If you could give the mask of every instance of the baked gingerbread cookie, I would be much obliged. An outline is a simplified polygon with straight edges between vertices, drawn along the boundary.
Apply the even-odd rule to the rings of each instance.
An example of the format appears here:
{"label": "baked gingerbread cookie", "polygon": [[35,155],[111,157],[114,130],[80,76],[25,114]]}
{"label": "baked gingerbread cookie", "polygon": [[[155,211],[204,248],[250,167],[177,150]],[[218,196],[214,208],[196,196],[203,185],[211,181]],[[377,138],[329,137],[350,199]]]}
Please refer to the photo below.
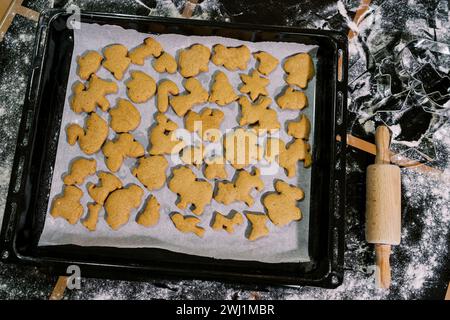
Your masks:
{"label": "baked gingerbread cookie", "polygon": [[304,167],[309,167],[311,164],[311,156],[309,153],[310,147],[308,143],[301,139],[294,139],[294,142],[287,147],[283,140],[275,138],[271,138],[267,140],[266,151],[266,159],[271,162],[277,159],[279,165],[285,169],[286,169],[288,177],[294,177],[297,172],[297,163],[300,161],[304,161]]}
{"label": "baked gingerbread cookie", "polygon": [[199,167],[202,165],[204,156],[204,146],[201,144],[197,146],[188,146],[182,149],[181,153],[181,157],[180,157],[182,162],[188,165],[193,165]]}
{"label": "baked gingerbread cookie", "polygon": [[310,121],[306,115],[302,114],[300,117],[299,121],[292,121],[288,123],[287,132],[290,135],[295,138],[299,139],[308,140],[309,138],[311,127]]}
{"label": "baked gingerbread cookie", "polygon": [[76,224],[83,214],[84,211],[80,201],[83,195],[82,190],[75,186],[69,185],[64,188],[63,194],[54,198],[51,209],[50,214],[55,218],[61,217],[67,220],[71,225]]}
{"label": "baked gingerbread cookie", "polygon": [[100,78],[98,78],[94,73],[90,78],[86,86],[80,82],[78,82],[74,85],[73,92],[73,96],[70,102],[71,108],[74,112],[78,113],[85,112],[89,113],[94,111],[97,105],[104,111],[108,111],[110,104],[106,96],[106,95],[118,92],[118,87],[116,83],[111,81],[104,80]]}
{"label": "baked gingerbread cookie", "polygon": [[133,136],[128,133],[120,133],[115,141],[109,140],[105,143],[102,149],[104,155],[106,159],[105,162],[109,170],[113,172],[117,172],[121,167],[125,157],[136,158],[143,156],[145,151],[143,147],[139,142],[135,141]]}
{"label": "baked gingerbread cookie", "polygon": [[201,84],[196,78],[190,78],[185,81],[184,86],[187,92],[183,95],[180,95],[170,98],[170,104],[175,112],[178,116],[183,117],[193,106],[207,102],[209,95],[207,91],[203,88]]}
{"label": "baked gingerbread cookie", "polygon": [[83,80],[85,80],[89,79],[91,75],[96,73],[100,67],[103,59],[102,55],[96,51],[89,51],[84,54],[85,55],[80,56],[77,58],[78,68],[77,73],[79,77]]}
{"label": "baked gingerbread cookie", "polygon": [[127,93],[130,100],[136,103],[143,103],[147,101],[152,97],[153,97],[156,91],[156,82],[152,77],[141,71],[131,71],[131,79],[126,83],[127,89]]}
{"label": "baked gingerbread cookie", "polygon": [[258,72],[259,72],[264,75],[267,76],[274,71],[279,63],[279,60],[267,52],[261,51],[253,54],[254,57],[259,63],[257,67]]}
{"label": "baked gingerbread cookie", "polygon": [[97,224],[100,210],[102,209],[102,205],[101,205],[97,203],[92,203],[88,204],[88,214],[86,218],[81,222],[83,226],[84,226],[90,231],[95,231],[96,229]]}
{"label": "baked gingerbread cookie", "polygon": [[72,162],[69,172],[65,177],[64,175],[63,181],[65,185],[69,185],[82,184],[87,177],[96,173],[96,160],[94,159],[78,158]]}
{"label": "baked gingerbread cookie", "polygon": [[80,149],[86,154],[90,155],[95,153],[100,150],[102,146],[108,135],[109,128],[107,122],[98,115],[97,113],[93,112],[87,116],[86,125],[85,129],[77,124],[71,124],[67,127],[66,132],[67,136],[67,140],[70,145],[74,145],[78,141]]}
{"label": "baked gingerbread cookie", "polygon": [[208,180],[219,179],[227,179],[228,175],[225,166],[225,159],[221,157],[217,156],[210,159],[208,158],[205,159],[206,166],[204,171],[204,175]]}
{"label": "baked gingerbread cookie", "polygon": [[141,225],[145,227],[150,227],[155,225],[159,222],[160,214],[160,204],[156,198],[152,195],[150,195],[147,201],[145,208],[142,213],[138,216],[136,222]]}
{"label": "baked gingerbread cookie", "polygon": [[159,112],[156,116],[157,125],[152,128],[150,132],[149,138],[151,147],[149,153],[153,155],[174,154],[179,152],[185,145],[183,141],[176,138],[174,131],[178,129],[178,125],[167,117],[167,116]]}
{"label": "baked gingerbread cookie", "polygon": [[145,59],[151,56],[156,57],[160,56],[163,50],[163,49],[159,42],[148,36],[143,42],[143,43],[129,52],[129,57],[132,63],[139,65],[144,65]]}
{"label": "baked gingerbread cookie", "polygon": [[173,176],[168,183],[168,186],[171,191],[179,195],[179,202],[177,203],[177,207],[183,210],[187,208],[188,204],[192,204],[195,208],[191,211],[196,215],[200,215],[204,212],[204,207],[211,202],[213,192],[213,188],[210,182],[198,180],[197,178],[190,168],[184,166],[173,169]]}
{"label": "baked gingerbread cookie", "polygon": [[211,93],[209,97],[209,101],[217,104],[221,106],[225,106],[238,99],[238,95],[236,94],[234,89],[228,79],[225,73],[219,71],[214,74],[214,78],[213,83],[211,89]]}
{"label": "baked gingerbread cookie", "polygon": [[166,112],[169,106],[169,95],[177,95],[179,94],[179,90],[177,86],[173,81],[169,80],[164,80],[158,85],[157,92],[157,107],[159,112]]}
{"label": "baked gingerbread cookie", "polygon": [[246,96],[241,96],[239,100],[239,104],[241,108],[241,113],[242,115],[239,123],[241,126],[248,125],[252,125],[252,128],[256,130],[270,131],[271,130],[278,130],[280,127],[280,123],[278,120],[277,112],[269,108],[271,103],[272,103],[272,99],[268,97],[261,97],[257,100],[255,104],[252,104]]}
{"label": "baked gingerbread cookie", "polygon": [[205,230],[201,227],[197,225],[201,222],[199,218],[192,216],[184,216],[178,212],[174,212],[170,217],[176,228],[180,231],[184,233],[193,233],[199,237],[203,237]]}
{"label": "baked gingerbread cookie", "polygon": [[131,60],[128,56],[128,49],[124,45],[118,44],[114,44],[106,47],[103,53],[105,58],[102,63],[103,67],[112,73],[117,80],[121,80],[131,61]]}
{"label": "baked gingerbread cookie", "polygon": [[263,204],[267,211],[267,215],[274,225],[281,227],[287,225],[291,222],[300,220],[302,217],[301,209],[297,207],[297,201],[302,200],[304,196],[304,192],[299,188],[295,186],[291,186],[285,182],[280,180],[275,183],[275,188],[276,192],[268,194],[263,200]]}
{"label": "baked gingerbread cookie", "polygon": [[260,177],[260,170],[255,168],[253,174],[243,170],[238,171],[237,178],[234,183],[228,182],[218,182],[218,190],[216,195],[214,198],[217,202],[222,203],[228,205],[234,202],[238,202],[240,201],[245,202],[247,206],[251,206],[254,204],[254,200],[251,194],[251,190],[255,189],[260,192],[264,187],[264,183]]}
{"label": "baked gingerbread cookie", "polygon": [[280,108],[282,109],[297,110],[301,110],[305,108],[308,104],[308,101],[306,96],[304,92],[297,90],[295,90],[291,87],[287,87],[282,95],[277,98],[276,101]]}
{"label": "baked gingerbread cookie", "polygon": [[110,125],[113,130],[118,133],[128,132],[135,130],[139,126],[141,119],[141,115],[139,111],[132,103],[125,99],[119,99],[118,102],[117,107],[109,110],[111,118]]}
{"label": "baked gingerbread cookie", "polygon": [[301,53],[292,56],[286,59],[284,63],[283,68],[287,74],[286,81],[289,85],[294,85],[304,89],[307,87],[309,81],[313,78],[315,73],[314,68],[313,62],[311,56],[307,53]]}
{"label": "baked gingerbread cookie", "polygon": [[117,178],[114,174],[107,172],[98,172],[99,183],[96,185],[90,182],[87,186],[88,193],[93,200],[98,204],[103,205],[106,199],[110,193],[118,189],[122,188],[122,183],[119,178]]}
{"label": "baked gingerbread cookie", "polygon": [[177,63],[174,57],[168,53],[167,52],[163,52],[153,63],[153,67],[158,73],[162,73],[166,72],[172,74],[176,72],[177,70]]}
{"label": "baked gingerbread cookie", "polygon": [[269,83],[269,79],[262,77],[260,77],[257,71],[253,70],[252,74],[245,75],[247,74],[241,74],[240,77],[243,83],[240,89],[239,88],[240,92],[249,94],[250,98],[254,101],[261,95],[267,96],[268,94],[266,87]]}
{"label": "baked gingerbread cookie", "polygon": [[247,65],[250,58],[250,50],[244,45],[237,47],[226,47],[220,44],[218,44],[213,47],[214,52],[212,56],[211,60],[215,65],[219,66],[223,66],[230,71],[234,71],[238,69],[243,70],[247,69]]}
{"label": "baked gingerbread cookie", "polygon": [[188,131],[193,132],[197,132],[202,139],[206,141],[214,141],[220,134],[220,126],[224,118],[224,113],[218,109],[204,108],[200,114],[191,110],[187,114],[185,118],[185,127]]}
{"label": "baked gingerbread cookie", "polygon": [[258,137],[254,130],[247,130],[243,128],[238,128],[225,136],[224,139],[225,159],[236,169],[242,169],[256,163],[263,158],[264,152],[263,147],[258,144]]}
{"label": "baked gingerbread cookie", "polygon": [[246,212],[245,214],[249,222],[249,225],[250,229],[247,235],[245,236],[249,239],[247,240],[253,241],[265,236],[269,235],[269,229],[268,229],[266,224],[268,220],[268,216],[262,213],[252,212]]}
{"label": "baked gingerbread cookie", "polygon": [[212,229],[216,231],[224,230],[231,234],[235,232],[234,228],[236,225],[240,225],[244,223],[243,218],[241,213],[237,212],[232,213],[228,216],[223,215],[219,212],[216,212],[212,222],[211,225]]}
{"label": "baked gingerbread cookie", "polygon": [[119,189],[112,192],[108,197],[105,202],[104,206],[106,214],[106,221],[110,227],[114,230],[118,230],[122,226],[128,222],[133,209],[137,209],[140,206],[144,192],[140,187],[134,184],[132,184],[125,188]]}
{"label": "baked gingerbread cookie", "polygon": [[208,65],[210,58],[211,53],[209,48],[203,45],[199,44],[195,44],[190,47],[181,51],[179,55],[179,61],[180,73],[183,77],[187,78],[195,76],[202,72],[206,72],[209,70]]}
{"label": "baked gingerbread cookie", "polygon": [[165,184],[166,178],[166,170],[169,165],[167,160],[163,156],[159,155],[150,156],[139,159],[137,167],[132,169],[132,174],[149,190],[156,190],[161,188]]}

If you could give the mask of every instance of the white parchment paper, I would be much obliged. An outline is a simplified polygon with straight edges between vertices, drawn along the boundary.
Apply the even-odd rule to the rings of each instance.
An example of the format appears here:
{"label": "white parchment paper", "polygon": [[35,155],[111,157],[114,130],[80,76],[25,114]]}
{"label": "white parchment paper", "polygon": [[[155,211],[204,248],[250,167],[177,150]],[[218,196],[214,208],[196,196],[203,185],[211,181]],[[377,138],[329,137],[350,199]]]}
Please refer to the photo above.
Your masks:
{"label": "white parchment paper", "polygon": [[[179,50],[198,42],[210,48],[219,43],[228,46],[238,46],[244,44],[253,52],[263,50],[275,56],[281,61],[291,55],[301,52],[309,52],[316,63],[315,55],[317,47],[294,43],[266,42],[248,42],[222,37],[212,37],[186,36],[171,34],[158,35],[141,33],[116,26],[89,24],[82,23],[80,30],[74,30],[74,48],[62,121],[45,225],[39,242],[40,246],[71,244],[86,246],[103,246],[136,248],[141,247],[160,248],[190,254],[224,259],[251,260],[271,263],[309,261],[308,247],[309,227],[309,198],[311,169],[304,169],[300,163],[298,177],[288,179],[282,169],[278,169],[275,175],[262,176],[266,188],[260,193],[253,192],[256,202],[251,208],[242,203],[235,203],[225,207],[213,200],[202,215],[200,224],[206,231],[203,238],[179,232],[170,219],[169,214],[180,210],[176,207],[177,195],[171,192],[166,185],[160,190],[151,192],[161,204],[161,215],[159,223],[155,227],[146,228],[135,223],[136,216],[143,210],[150,192],[130,173],[136,163],[136,159],[126,159],[117,175],[125,185],[132,183],[138,184],[146,192],[141,207],[132,214],[128,223],[117,231],[112,231],[104,219],[104,210],[101,211],[96,231],[90,232],[80,222],[75,225],[71,225],[61,218],[55,219],[49,214],[53,198],[63,191],[62,177],[66,174],[73,159],[84,155],[77,145],[71,146],[67,143],[66,128],[71,122],[84,126],[86,115],[74,114],[69,105],[69,99],[72,94],[72,86],[79,79],[76,74],[77,65],[76,58],[88,50],[101,50],[109,44],[120,43],[131,49],[137,46],[149,35],[161,43],[165,51],[176,57]],[[241,212],[265,212],[259,197],[274,190],[274,182],[277,178],[299,186],[305,191],[305,199],[299,203],[304,219],[281,228],[276,227],[268,222],[270,232],[268,236],[252,242],[244,238],[249,226],[246,218],[243,225],[237,227],[235,233],[231,235],[224,231],[215,231],[210,228],[211,219],[215,210],[227,215],[232,209]],[[129,79],[129,71],[141,70],[152,76],[158,83],[164,79],[173,80],[183,92],[181,75],[158,74],[152,66],[153,59],[147,59],[144,66],[131,65],[124,77],[123,81],[118,82],[119,90],[117,94],[107,96],[113,108],[118,97],[127,98],[125,81]],[[131,134],[148,150],[148,128],[153,124],[156,111],[155,97],[143,104],[135,104],[141,113],[142,118],[140,126]],[[246,71],[232,72],[209,63],[210,71],[198,76],[204,87],[209,89],[212,76],[218,69],[225,72],[233,86],[237,89],[241,84],[239,73],[247,73],[255,68],[256,62],[252,56]],[[221,130],[238,127],[239,107],[237,101],[225,107],[209,104],[193,107],[197,113],[207,106],[221,109],[225,114],[225,119],[221,126]],[[275,71],[269,75],[270,84],[267,88],[273,100],[280,94],[285,86],[284,73],[280,63]],[[284,126],[279,135],[286,142],[292,141],[286,132],[286,121],[298,119],[298,111],[281,110],[273,101],[272,108],[278,112],[279,120]],[[303,111],[314,125],[315,77],[310,83],[306,91],[310,106]],[[98,183],[96,176],[90,176],[81,188],[84,193],[82,204],[86,207],[92,200],[87,193],[86,186],[88,182]],[[97,171],[108,171],[101,151],[89,158],[97,159]],[[181,127],[185,127],[182,120],[171,109],[166,114]],[[102,68],[96,74],[102,78],[116,81],[108,71]],[[235,170],[228,165],[229,181],[233,178]],[[97,109],[98,113],[109,122],[109,114]],[[204,178],[201,170],[192,168],[199,178]],[[115,133],[110,129],[109,139],[114,139]],[[188,209],[182,214],[193,215]]]}

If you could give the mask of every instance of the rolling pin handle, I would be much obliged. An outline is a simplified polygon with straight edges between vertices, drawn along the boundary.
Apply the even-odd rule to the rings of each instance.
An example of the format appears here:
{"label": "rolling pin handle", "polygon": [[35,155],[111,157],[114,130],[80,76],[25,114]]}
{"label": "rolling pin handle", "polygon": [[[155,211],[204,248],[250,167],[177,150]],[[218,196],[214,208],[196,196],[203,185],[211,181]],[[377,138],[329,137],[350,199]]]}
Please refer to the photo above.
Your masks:
{"label": "rolling pin handle", "polygon": [[390,162],[390,132],[387,126],[380,126],[378,127],[377,127],[375,135],[376,153],[375,163],[378,164],[389,164]]}
{"label": "rolling pin handle", "polygon": [[376,283],[379,288],[387,289],[390,287],[391,279],[390,257],[391,251],[391,245],[381,244],[375,244],[376,262],[376,267],[377,269],[375,274],[376,278]]}

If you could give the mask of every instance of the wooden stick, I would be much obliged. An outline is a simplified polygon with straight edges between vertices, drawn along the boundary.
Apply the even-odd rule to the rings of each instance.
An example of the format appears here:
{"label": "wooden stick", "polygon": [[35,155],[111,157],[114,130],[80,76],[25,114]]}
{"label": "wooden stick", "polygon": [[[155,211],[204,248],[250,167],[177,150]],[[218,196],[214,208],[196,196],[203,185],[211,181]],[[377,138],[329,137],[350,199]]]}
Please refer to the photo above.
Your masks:
{"label": "wooden stick", "polygon": [[38,21],[39,17],[39,13],[35,11],[28,8],[22,6],[23,0],[0,0],[0,42],[2,41],[16,14],[19,14],[29,19],[34,21]]}
{"label": "wooden stick", "polygon": [[446,300],[450,300],[450,281],[449,283],[446,294],[445,299]]}
{"label": "wooden stick", "polygon": [[49,300],[60,300],[63,298],[65,290],[67,286],[67,282],[68,278],[67,276],[59,276],[56,284],[53,290],[51,296],[50,294]]}
{"label": "wooden stick", "polygon": [[198,0],[187,0],[185,4],[182,15],[184,18],[188,18],[192,17],[193,12],[195,7],[198,2]]}
{"label": "wooden stick", "polygon": [[[371,0],[361,0],[360,6],[358,8],[353,19],[353,21],[358,27],[360,17],[364,15],[364,14],[368,9],[371,2]],[[348,33],[348,39],[351,40],[357,34],[352,30],[350,29]]]}

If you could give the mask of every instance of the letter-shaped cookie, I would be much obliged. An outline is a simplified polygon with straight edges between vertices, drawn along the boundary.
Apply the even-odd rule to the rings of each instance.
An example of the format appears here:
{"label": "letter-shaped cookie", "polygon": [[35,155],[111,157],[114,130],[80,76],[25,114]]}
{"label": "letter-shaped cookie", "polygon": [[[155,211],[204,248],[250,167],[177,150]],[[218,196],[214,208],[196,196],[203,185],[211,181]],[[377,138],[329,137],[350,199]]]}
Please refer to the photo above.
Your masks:
{"label": "letter-shaped cookie", "polygon": [[90,155],[95,153],[100,150],[101,147],[106,139],[108,135],[109,128],[107,122],[98,115],[98,114],[94,112],[87,116],[86,125],[86,130],[76,124],[72,124],[67,127],[67,139],[69,144],[74,145],[78,139],[80,149],[86,154]]}
{"label": "letter-shaped cookie", "polygon": [[228,175],[226,170],[225,167],[225,161],[223,158],[219,157],[215,157],[211,159],[205,159],[206,165],[206,167],[204,171],[204,176],[209,180],[216,179],[214,178],[221,179],[227,179]]}
{"label": "letter-shaped cookie", "polygon": [[[209,130],[215,129],[219,130],[222,122],[224,118],[224,113],[221,111],[216,109],[204,108],[200,114],[190,110],[185,118],[185,127],[188,131],[193,132],[197,132],[200,136],[204,140],[214,141],[216,137],[215,132]],[[207,134],[211,132],[213,134]]]}
{"label": "letter-shaped cookie", "polygon": [[275,185],[276,192],[268,194],[263,200],[263,205],[267,210],[267,214],[272,223],[281,227],[287,225],[292,221],[299,221],[302,217],[301,209],[297,207],[297,201],[302,200],[304,196],[304,193],[299,187],[291,186],[287,183],[283,181],[277,181]]}
{"label": "letter-shaped cookie", "polygon": [[285,169],[286,169],[288,177],[294,177],[297,172],[297,162],[304,160],[304,166],[307,167],[311,164],[311,156],[309,152],[310,147],[308,143],[301,139],[296,139],[286,148],[284,141],[275,138],[267,139],[266,154],[266,160],[271,161],[278,157],[278,164]]}
{"label": "letter-shaped cookie", "polygon": [[97,225],[99,213],[102,207],[103,206],[97,203],[90,203],[92,204],[88,204],[88,215],[85,220],[82,221],[82,225],[86,227],[89,231],[95,231]]}
{"label": "letter-shaped cookie", "polygon": [[170,99],[170,104],[177,115],[181,117],[185,115],[187,111],[188,111],[195,105],[207,102],[209,94],[202,86],[198,80],[194,78],[190,78],[185,81],[184,86],[187,92],[183,95],[175,96]]}
{"label": "letter-shaped cookie", "polygon": [[150,227],[155,225],[158,223],[160,216],[160,205],[156,198],[154,196],[150,195],[144,210],[138,217],[136,221],[139,224],[145,227]]}
{"label": "letter-shaped cookie", "polygon": [[144,64],[145,59],[151,56],[157,57],[160,56],[163,49],[159,42],[150,37],[149,37],[145,39],[143,43],[134,49],[129,52],[129,56],[133,64],[141,65],[145,65]]}
{"label": "letter-shaped cookie", "polygon": [[96,160],[94,159],[78,158],[72,162],[69,172],[63,179],[64,184],[69,185],[82,184],[87,176],[95,174],[96,170]]}
{"label": "letter-shaped cookie", "polygon": [[170,217],[176,228],[180,231],[184,233],[188,233],[192,232],[193,233],[199,237],[203,237],[205,231],[204,228],[198,226],[198,222],[199,224],[201,220],[196,217],[192,216],[184,216],[178,212],[174,212]]}
{"label": "letter-shaped cookie", "polygon": [[288,134],[295,138],[300,139],[308,140],[309,138],[311,126],[310,122],[306,115],[301,115],[299,121],[292,121],[288,123]]}
{"label": "letter-shaped cookie", "polygon": [[259,61],[259,65],[257,66],[257,70],[262,74],[267,76],[268,75],[276,68],[279,62],[279,60],[270,54],[266,52],[262,51],[253,54],[254,58],[258,60]]}
{"label": "letter-shaped cookie", "polygon": [[111,72],[117,80],[121,80],[131,61],[131,60],[128,56],[128,49],[124,45],[118,44],[108,45],[104,50],[104,55],[105,59],[104,59],[102,64],[104,68]]}
{"label": "letter-shaped cookie", "polygon": [[247,130],[243,128],[237,128],[232,132],[225,136],[224,140],[225,156],[226,160],[236,169],[241,169],[245,168],[251,164],[255,164],[257,161],[262,159],[264,151],[262,147],[258,145],[258,137],[253,130]]}
{"label": "letter-shaped cookie", "polygon": [[212,87],[211,92],[209,99],[210,102],[213,102],[221,106],[224,106],[238,99],[238,95],[236,94],[234,89],[230,83],[225,73],[219,71],[215,73]]}
{"label": "letter-shaped cookie", "polygon": [[278,104],[281,109],[300,110],[304,109],[308,104],[308,101],[306,96],[304,92],[296,90],[295,90],[291,87],[287,87],[284,93],[276,99],[277,104]]}
{"label": "letter-shaped cookie", "polygon": [[269,230],[266,225],[266,223],[268,219],[267,215],[260,213],[253,213],[247,212],[245,214],[250,224],[250,231],[247,235],[248,240],[253,241],[265,236],[269,234]]}
{"label": "letter-shaped cookie", "polygon": [[111,173],[107,172],[101,172],[98,174],[99,182],[97,185],[90,183],[87,186],[88,193],[93,200],[98,204],[103,205],[105,201],[109,194],[115,190],[122,188],[122,184],[119,178]]}
{"label": "letter-shaped cookie", "polygon": [[313,78],[314,74],[314,67],[313,62],[311,56],[307,53],[301,53],[290,57],[286,59],[283,67],[286,73],[288,74],[286,78],[286,82],[291,85],[296,85],[303,89],[307,87],[309,81]]}
{"label": "letter-shaped cookie", "polygon": [[70,104],[73,111],[77,113],[86,112],[93,112],[98,105],[103,111],[107,111],[111,105],[106,97],[104,97],[108,94],[115,93],[118,91],[118,87],[115,82],[107,81],[97,77],[94,73],[90,78],[89,82],[86,86],[79,82],[74,86],[73,90],[74,94]]}
{"label": "letter-shaped cookie", "polygon": [[243,224],[243,219],[242,215],[238,212],[236,212],[230,217],[225,216],[220,213],[221,212],[216,212],[214,219],[212,223],[212,229],[217,231],[224,230],[231,234],[232,233],[234,233],[234,226]]}
{"label": "letter-shaped cookie", "polygon": [[169,165],[167,160],[162,156],[156,155],[158,156],[149,156],[144,158],[140,158],[139,162],[137,167],[132,169],[132,174],[149,190],[156,190],[161,188],[164,184],[166,180],[166,170]]}
{"label": "letter-shaped cookie", "polygon": [[169,80],[164,80],[158,85],[157,92],[157,107],[159,112],[166,112],[168,108],[169,104],[169,94],[172,95],[178,95],[179,91],[177,86],[173,81]]}
{"label": "letter-shaped cookie", "polygon": [[131,79],[126,83],[127,89],[127,93],[132,102],[139,103],[143,103],[149,100],[155,94],[156,90],[156,83],[154,79],[150,76],[143,72],[139,71],[131,71]]}
{"label": "letter-shaped cookie", "polygon": [[272,101],[270,97],[262,97],[254,104],[251,103],[246,96],[241,96],[239,103],[241,107],[242,115],[239,123],[241,126],[248,125],[253,125],[252,128],[256,130],[262,130],[266,131],[273,130],[277,130],[281,127],[277,117],[277,112],[269,108]]}
{"label": "letter-shaped cookie", "polygon": [[190,47],[181,51],[179,55],[179,60],[180,74],[186,78],[195,76],[202,72],[206,72],[209,70],[208,65],[211,53],[209,48],[203,45],[199,44],[195,44]]}
{"label": "letter-shaped cookie", "polygon": [[153,67],[157,72],[162,73],[167,72],[172,74],[176,72],[177,70],[177,64],[175,59],[173,56],[166,52],[165,52],[155,60],[153,64]]}
{"label": "letter-shaped cookie", "polygon": [[66,186],[63,191],[63,195],[55,197],[53,201],[51,211],[50,213],[54,218],[61,217],[65,218],[70,224],[76,224],[80,218],[83,214],[83,208],[80,202],[81,197],[82,198],[83,194],[82,190],[75,186]]}
{"label": "letter-shaped cookie", "polygon": [[250,194],[253,188],[260,192],[264,188],[264,184],[260,177],[260,171],[257,169],[255,169],[253,174],[249,173],[244,170],[239,171],[237,179],[234,183],[228,182],[219,182],[217,194],[214,198],[217,202],[227,205],[237,201],[241,201],[246,202],[247,206],[251,206],[254,204],[254,200]]}
{"label": "letter-shaped cookie", "polygon": [[202,215],[205,206],[211,202],[213,189],[210,183],[206,181],[202,181],[198,180],[192,170],[187,167],[180,167],[173,170],[173,176],[168,183],[168,186],[171,191],[178,194],[180,198],[177,207],[183,210],[187,208],[188,204],[192,204],[195,208],[191,211],[197,215]]}
{"label": "letter-shaped cookie", "polygon": [[129,221],[129,218],[133,209],[137,209],[140,205],[144,192],[138,185],[132,184],[127,188],[119,189],[112,192],[108,197],[105,202],[106,221],[113,230],[117,230]]}
{"label": "letter-shaped cookie", "polygon": [[78,68],[77,72],[79,76],[82,80],[88,80],[91,75],[96,73],[100,67],[101,63],[103,59],[102,55],[95,51],[88,51],[88,52],[84,54],[84,55],[77,58]]}
{"label": "letter-shaped cookie", "polygon": [[247,69],[247,65],[250,58],[250,50],[244,45],[237,47],[226,47],[220,44],[213,46],[214,53],[211,60],[215,65],[219,66],[223,66],[230,71],[234,71],[238,69],[243,70]]}
{"label": "letter-shaped cookie", "polygon": [[268,96],[268,93],[266,87],[269,83],[269,79],[259,76],[257,71],[253,69],[253,71],[250,75],[242,74],[240,76],[243,83],[244,83],[239,90],[243,93],[248,93],[250,97],[254,102],[260,95]]}
{"label": "letter-shaped cookie", "polygon": [[135,141],[132,135],[128,133],[119,134],[118,139],[114,141],[108,140],[103,147],[102,150],[106,159],[106,164],[109,170],[113,172],[117,172],[120,168],[122,164],[125,157],[137,158],[143,156],[145,151],[143,147],[139,142]]}
{"label": "letter-shaped cookie", "polygon": [[151,148],[149,152],[151,155],[174,154],[180,151],[184,145],[184,142],[176,139],[174,131],[178,129],[178,125],[174,122],[166,117],[164,114],[158,113],[156,116],[157,125],[151,130],[149,139],[150,141]]}
{"label": "letter-shaped cookie", "polygon": [[110,126],[115,132],[120,133],[132,131],[136,129],[139,125],[141,120],[141,115],[139,111],[132,103],[125,99],[119,99],[117,107],[109,111],[111,117]]}

